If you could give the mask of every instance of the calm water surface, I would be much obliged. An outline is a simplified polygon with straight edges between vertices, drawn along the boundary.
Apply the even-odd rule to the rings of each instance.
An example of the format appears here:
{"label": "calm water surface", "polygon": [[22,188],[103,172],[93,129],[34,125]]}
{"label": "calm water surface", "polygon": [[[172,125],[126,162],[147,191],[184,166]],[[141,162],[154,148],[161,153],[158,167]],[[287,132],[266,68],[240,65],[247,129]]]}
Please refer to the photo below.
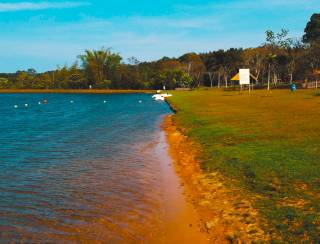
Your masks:
{"label": "calm water surface", "polygon": [[[0,243],[61,243],[84,242],[131,243],[150,242],[161,235],[163,209],[162,205],[163,191],[160,160],[163,152],[159,138],[160,133],[159,124],[163,116],[171,112],[165,103],[154,102],[149,95],[142,94],[124,95],[10,94],[1,94],[0,100]],[[37,104],[41,99],[48,99],[48,104]],[[27,103],[28,107],[23,106]]]}

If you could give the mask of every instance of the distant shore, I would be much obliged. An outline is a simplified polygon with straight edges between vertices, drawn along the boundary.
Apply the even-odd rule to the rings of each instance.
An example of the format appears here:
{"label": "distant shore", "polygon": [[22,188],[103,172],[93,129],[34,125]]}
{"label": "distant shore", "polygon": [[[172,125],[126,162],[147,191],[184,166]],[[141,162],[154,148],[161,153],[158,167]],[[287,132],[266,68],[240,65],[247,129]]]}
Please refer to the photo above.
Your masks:
{"label": "distant shore", "polygon": [[151,94],[156,92],[153,90],[125,90],[121,89],[121,90],[101,89],[0,89],[0,93],[56,93],[77,94],[123,94],[138,93],[142,93]]}

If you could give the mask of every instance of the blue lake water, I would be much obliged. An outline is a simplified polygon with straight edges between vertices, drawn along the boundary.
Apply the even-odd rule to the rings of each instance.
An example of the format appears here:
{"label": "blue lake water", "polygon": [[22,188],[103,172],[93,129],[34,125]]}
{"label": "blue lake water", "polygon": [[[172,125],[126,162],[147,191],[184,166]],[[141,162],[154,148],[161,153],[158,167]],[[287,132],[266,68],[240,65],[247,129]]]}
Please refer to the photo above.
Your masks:
{"label": "blue lake water", "polygon": [[[79,242],[92,243],[96,242],[123,243],[138,242],[152,239],[161,225],[161,179],[158,150],[159,125],[164,115],[171,113],[166,103],[153,101],[150,95],[143,94],[113,95],[82,94],[0,94],[0,243],[18,242],[27,243],[66,243]],[[44,99],[48,99],[48,104],[37,104]]]}

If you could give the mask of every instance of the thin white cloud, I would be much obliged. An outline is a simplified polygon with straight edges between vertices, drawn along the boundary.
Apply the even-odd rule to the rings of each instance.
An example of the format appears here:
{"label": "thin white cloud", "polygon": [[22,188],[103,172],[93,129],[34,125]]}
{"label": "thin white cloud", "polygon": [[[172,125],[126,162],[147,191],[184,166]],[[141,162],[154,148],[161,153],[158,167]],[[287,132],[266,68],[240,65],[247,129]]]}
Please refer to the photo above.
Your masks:
{"label": "thin white cloud", "polygon": [[89,5],[89,3],[85,2],[72,2],[66,1],[68,2],[30,2],[4,3],[0,3],[0,12],[5,12],[26,11],[45,10],[50,9],[60,9],[71,8]]}
{"label": "thin white cloud", "polygon": [[207,4],[179,4],[175,5],[176,11],[181,12],[192,12],[196,11],[200,12],[215,11],[223,11],[237,14],[233,11],[243,11],[251,9],[272,9],[284,7],[288,9],[298,9],[303,10],[314,9],[319,8],[320,4],[319,0],[267,0],[269,1],[263,0],[254,0],[256,1],[248,0],[234,0],[229,2],[221,1],[211,2]]}

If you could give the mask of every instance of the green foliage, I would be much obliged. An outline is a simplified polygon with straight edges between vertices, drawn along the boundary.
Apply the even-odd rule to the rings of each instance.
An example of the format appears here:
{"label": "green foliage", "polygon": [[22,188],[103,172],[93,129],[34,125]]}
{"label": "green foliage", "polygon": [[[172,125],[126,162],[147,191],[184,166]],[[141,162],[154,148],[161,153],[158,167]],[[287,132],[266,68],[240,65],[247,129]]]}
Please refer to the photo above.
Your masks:
{"label": "green foliage", "polygon": [[10,88],[11,85],[8,79],[4,78],[0,78],[0,89],[5,89]]}
{"label": "green foliage", "polygon": [[111,80],[106,80],[102,81],[97,84],[96,83],[96,88],[103,89],[108,89],[110,88],[112,83]]}
{"label": "green foliage", "polygon": [[194,82],[189,85],[193,85],[191,86],[196,87],[200,86],[203,80],[203,76],[202,75],[204,71],[205,73],[206,68],[201,58],[202,57],[195,53],[187,53],[179,58],[179,60],[183,65],[183,69],[187,75],[191,77],[193,81]]}
{"label": "green foliage", "polygon": [[165,85],[167,89],[174,89],[178,87],[191,87],[193,82],[191,77],[189,76],[183,71],[180,69],[177,68],[173,69],[168,69],[160,73],[158,77],[156,77],[156,83],[159,89],[163,88],[161,87]]}
{"label": "green foliage", "polygon": [[98,87],[103,87],[106,79],[107,79],[109,74],[113,72],[120,64],[122,57],[118,54],[113,53],[108,49],[101,48],[100,50],[86,50],[84,55],[80,55],[79,57],[82,62],[82,66],[86,72],[91,84]]}
{"label": "green foliage", "polygon": [[267,44],[271,45],[274,48],[280,47],[281,48],[286,49],[290,48],[293,42],[293,40],[292,38],[288,38],[289,30],[285,29],[282,29],[279,33],[275,34],[273,31],[269,30],[266,31],[266,38]]}
{"label": "green foliage", "polygon": [[320,40],[320,14],[313,14],[305,29],[305,35],[303,36],[303,40],[305,43],[309,43],[311,44],[314,42],[319,42]]}

